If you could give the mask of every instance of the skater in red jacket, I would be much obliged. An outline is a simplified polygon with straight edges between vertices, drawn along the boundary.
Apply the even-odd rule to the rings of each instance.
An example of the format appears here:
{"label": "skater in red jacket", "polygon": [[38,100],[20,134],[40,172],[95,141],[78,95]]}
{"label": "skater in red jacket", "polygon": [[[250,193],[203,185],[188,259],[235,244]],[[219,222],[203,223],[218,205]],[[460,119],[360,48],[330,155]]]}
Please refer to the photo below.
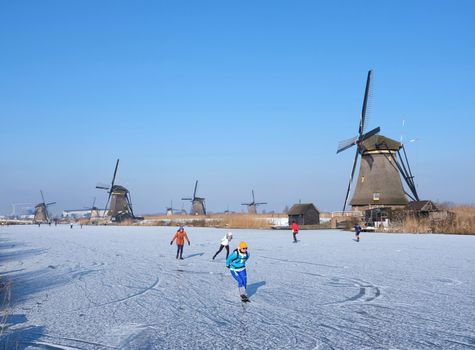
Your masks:
{"label": "skater in red jacket", "polygon": [[294,241],[292,242],[296,243],[297,242],[297,238],[296,234],[297,235],[299,231],[299,227],[295,220],[293,221],[292,222],[291,228],[293,235],[293,237]]}

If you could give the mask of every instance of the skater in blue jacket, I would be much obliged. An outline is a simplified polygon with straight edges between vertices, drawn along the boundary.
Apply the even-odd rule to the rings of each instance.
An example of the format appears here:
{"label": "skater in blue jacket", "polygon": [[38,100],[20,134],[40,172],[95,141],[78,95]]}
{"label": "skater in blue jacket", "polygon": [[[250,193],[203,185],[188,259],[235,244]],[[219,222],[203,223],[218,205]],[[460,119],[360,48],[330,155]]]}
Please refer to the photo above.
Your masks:
{"label": "skater in blue jacket", "polygon": [[362,229],[361,227],[358,223],[354,225],[355,234],[355,238],[356,242],[359,242],[360,239],[359,236]]}
{"label": "skater in blue jacket", "polygon": [[249,258],[248,248],[246,242],[242,241],[239,245],[239,248],[234,250],[231,254],[226,261],[226,267],[229,268],[232,276],[238,283],[239,293],[243,302],[250,302],[246,293],[247,283],[246,262]]}

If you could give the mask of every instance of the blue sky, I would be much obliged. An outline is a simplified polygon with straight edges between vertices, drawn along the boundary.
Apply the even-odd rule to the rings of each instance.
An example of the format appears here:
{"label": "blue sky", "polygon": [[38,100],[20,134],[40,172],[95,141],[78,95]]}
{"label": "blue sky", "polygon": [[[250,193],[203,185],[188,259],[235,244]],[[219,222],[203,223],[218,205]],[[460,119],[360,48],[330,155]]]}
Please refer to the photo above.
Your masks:
{"label": "blue sky", "polygon": [[181,209],[181,197],[191,195],[196,178],[200,181],[198,194],[205,197],[209,211],[242,210],[240,203],[248,201],[254,188],[258,200],[270,203],[264,208],[279,211],[298,200],[314,202],[321,210],[341,210],[354,151],[335,154],[337,142],[356,135],[367,70],[374,69],[374,84],[368,128],[380,126],[384,136],[418,140],[406,146],[421,197],[441,201],[474,203],[475,155],[472,138],[475,127],[475,3],[471,1],[336,1],[332,2],[310,1],[5,1],[0,4],[0,141],[3,165],[0,175],[0,213],[9,214],[10,203],[39,202],[41,188],[49,201],[57,201],[55,211],[88,206],[95,196],[104,205],[107,193],[94,188],[97,183],[110,183],[116,158],[121,159],[117,182],[129,188],[137,213],[161,212],[172,201]]}

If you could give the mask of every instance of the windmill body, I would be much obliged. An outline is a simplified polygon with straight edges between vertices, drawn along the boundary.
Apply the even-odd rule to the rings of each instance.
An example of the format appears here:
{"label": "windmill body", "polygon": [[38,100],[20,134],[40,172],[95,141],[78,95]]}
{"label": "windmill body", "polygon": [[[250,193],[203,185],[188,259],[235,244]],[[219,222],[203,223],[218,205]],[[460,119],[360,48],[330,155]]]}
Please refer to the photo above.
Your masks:
{"label": "windmill body", "polygon": [[195,198],[192,202],[191,216],[192,215],[206,215],[206,210],[204,202],[204,198]]}
{"label": "windmill body", "polygon": [[50,221],[48,215],[46,206],[44,203],[40,203],[35,206],[34,222],[37,223],[47,223]]}
{"label": "windmill body", "polygon": [[129,193],[128,189],[122,186],[118,185],[113,185],[111,192],[112,192],[109,210],[108,211],[108,215],[114,218],[116,218],[120,216],[125,219],[126,218],[133,218],[132,207],[131,209],[129,198]]}
{"label": "windmill body", "polygon": [[[111,221],[116,221],[118,222],[129,219],[135,219],[133,212],[131,199],[129,190],[122,186],[115,184],[115,180],[117,173],[119,163],[119,159],[117,159],[116,165],[113,176],[111,186],[109,187],[100,186],[96,186],[96,188],[103,189],[108,191],[109,195],[105,208],[105,213],[111,217]],[[108,207],[110,201],[110,205],[108,209]]]}
{"label": "windmill body", "polygon": [[401,146],[399,142],[380,135],[374,135],[363,142],[363,151],[361,155],[360,167],[355,189],[350,204],[353,211],[361,211],[372,208],[379,207],[389,207],[393,209],[404,208],[408,202],[403,186],[397,164],[397,153]]}
{"label": "windmill body", "polygon": [[190,214],[193,215],[206,215],[205,200],[205,198],[199,197],[196,196],[198,181],[196,181],[193,196],[188,198],[182,198],[182,200],[188,200],[192,202],[192,206]]}
{"label": "windmill body", "polygon": [[55,204],[57,202],[46,203],[43,193],[40,189],[41,196],[43,201],[35,206],[35,210],[34,217],[33,221],[38,224],[43,223],[50,223],[51,221],[51,217],[48,211],[48,206]]}

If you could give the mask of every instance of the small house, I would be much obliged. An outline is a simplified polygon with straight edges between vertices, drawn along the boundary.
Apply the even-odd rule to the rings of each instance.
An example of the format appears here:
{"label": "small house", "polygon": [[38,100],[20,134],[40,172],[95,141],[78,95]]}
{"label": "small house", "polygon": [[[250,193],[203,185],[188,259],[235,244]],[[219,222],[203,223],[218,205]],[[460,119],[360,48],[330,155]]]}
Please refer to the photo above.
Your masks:
{"label": "small house", "polygon": [[422,200],[418,201],[412,201],[407,204],[405,210],[418,213],[425,213],[434,212],[438,211],[438,209],[434,203],[432,201],[428,200]]}
{"label": "small house", "polygon": [[291,207],[288,213],[288,220],[290,226],[294,220],[298,225],[316,225],[320,223],[320,214],[317,208],[311,203],[306,203],[302,204],[296,204]]}

